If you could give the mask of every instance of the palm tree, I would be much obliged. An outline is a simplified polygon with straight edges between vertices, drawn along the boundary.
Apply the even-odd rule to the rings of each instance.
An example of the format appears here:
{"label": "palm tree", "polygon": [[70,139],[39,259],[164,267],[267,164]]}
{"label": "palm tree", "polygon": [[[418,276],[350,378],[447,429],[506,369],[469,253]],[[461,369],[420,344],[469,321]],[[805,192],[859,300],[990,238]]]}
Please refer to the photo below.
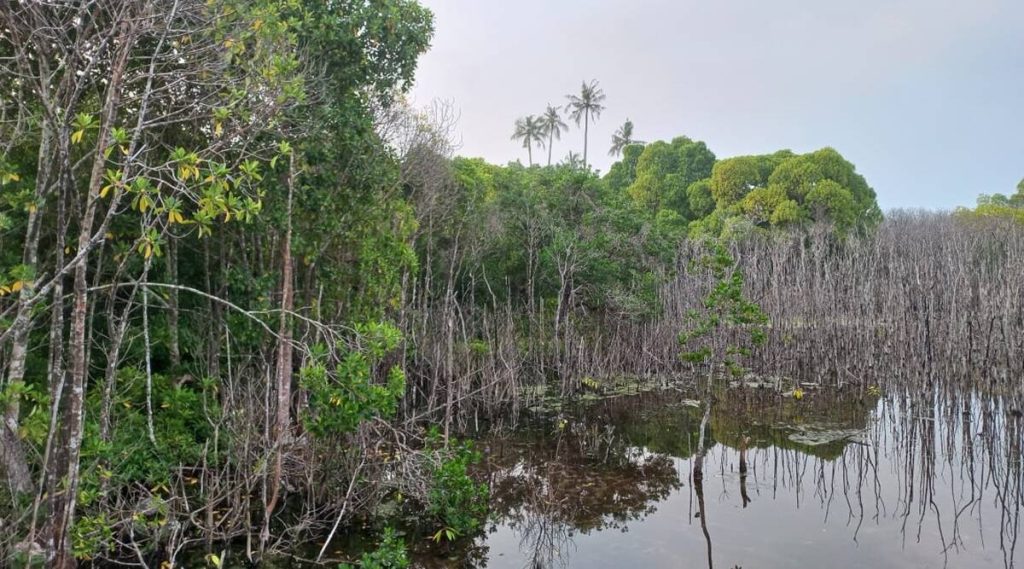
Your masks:
{"label": "palm tree", "polygon": [[559,113],[558,107],[554,107],[548,104],[545,112],[540,118],[541,123],[548,137],[548,148],[549,152],[547,165],[551,166],[553,139],[559,139],[563,129],[567,129],[567,125],[562,120]]}
{"label": "palm tree", "polygon": [[562,163],[563,164],[573,170],[582,169],[583,164],[579,154],[574,152],[570,151]]}
{"label": "palm tree", "polygon": [[584,144],[583,159],[584,167],[587,167],[587,142],[590,116],[596,120],[604,109],[602,103],[606,97],[595,79],[589,83],[583,82],[579,95],[567,95],[569,102],[567,107],[570,111],[570,116],[579,126],[581,119],[584,123]]}
{"label": "palm tree", "polygon": [[627,118],[626,122],[612,135],[612,144],[609,155],[614,157],[620,155],[625,147],[632,144],[641,144],[643,142],[633,139],[633,123]]}
{"label": "palm tree", "polygon": [[522,140],[522,146],[528,150],[529,165],[532,166],[532,146],[535,144],[543,148],[544,144],[543,138],[545,130],[540,119],[532,114],[525,117],[518,119],[515,124],[515,130],[512,136],[512,140]]}

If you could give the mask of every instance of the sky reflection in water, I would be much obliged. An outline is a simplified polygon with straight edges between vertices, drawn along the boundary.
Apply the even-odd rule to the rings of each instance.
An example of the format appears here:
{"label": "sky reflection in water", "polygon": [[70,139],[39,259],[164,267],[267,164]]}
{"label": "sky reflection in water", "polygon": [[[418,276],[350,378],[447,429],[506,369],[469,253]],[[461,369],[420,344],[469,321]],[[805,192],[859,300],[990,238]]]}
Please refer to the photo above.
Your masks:
{"label": "sky reflection in water", "polygon": [[[652,393],[604,400],[547,420],[514,435],[479,441],[486,450],[485,475],[492,485],[494,524],[459,561],[420,557],[423,567],[466,563],[494,568],[549,567],[716,567],[756,569],[803,567],[1013,567],[1018,530],[1021,487],[1020,421],[997,401],[983,404],[978,398],[936,393],[914,397],[833,397],[818,393],[799,401],[756,390],[738,390],[719,397],[712,409],[706,431],[703,486],[693,484],[692,475],[703,411],[680,394]],[[747,475],[740,475],[742,447],[746,446]],[[701,525],[700,497],[704,502],[706,528]]]}

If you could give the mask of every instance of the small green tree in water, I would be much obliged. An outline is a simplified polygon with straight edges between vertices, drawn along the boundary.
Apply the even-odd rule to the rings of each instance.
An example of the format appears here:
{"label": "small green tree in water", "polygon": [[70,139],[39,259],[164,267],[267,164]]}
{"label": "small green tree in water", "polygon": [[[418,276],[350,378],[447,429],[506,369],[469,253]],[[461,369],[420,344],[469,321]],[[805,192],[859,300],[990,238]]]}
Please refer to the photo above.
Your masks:
{"label": "small green tree in water", "polygon": [[[406,569],[410,565],[404,541],[396,535],[392,528],[385,528],[383,540],[376,550],[363,554],[357,566],[361,569]],[[351,564],[344,563],[339,565],[337,569],[353,569]]]}
{"label": "small green tree in water", "polygon": [[[432,535],[435,542],[445,540],[450,542],[464,536],[472,535],[482,527],[488,511],[489,490],[486,484],[475,482],[469,474],[469,467],[481,461],[481,454],[474,449],[470,441],[459,441],[450,438],[447,448],[443,450],[440,462],[433,468],[431,485],[427,500],[426,511],[441,528]],[[435,426],[428,434],[428,446],[438,448],[442,443],[442,437]]]}
{"label": "small green tree in water", "polygon": [[[710,365],[712,371],[719,361],[734,376],[742,375],[745,369],[741,359],[750,355],[752,346],[762,345],[766,340],[766,327],[768,318],[759,305],[745,297],[743,293],[744,274],[725,246],[717,241],[711,241],[709,251],[691,263],[690,272],[709,271],[714,284],[703,300],[701,309],[691,309],[687,315],[693,327],[681,332],[678,338],[683,350],[680,358],[694,364],[704,363]],[[726,332],[724,340],[718,338],[720,330]]]}

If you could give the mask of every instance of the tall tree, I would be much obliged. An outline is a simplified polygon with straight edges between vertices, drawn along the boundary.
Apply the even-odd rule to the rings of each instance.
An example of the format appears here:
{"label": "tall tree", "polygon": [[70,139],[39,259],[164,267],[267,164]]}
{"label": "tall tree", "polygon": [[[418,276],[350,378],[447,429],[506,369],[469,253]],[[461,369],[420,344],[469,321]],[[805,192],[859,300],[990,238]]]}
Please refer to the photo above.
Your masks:
{"label": "tall tree", "polygon": [[543,138],[545,131],[542,120],[534,115],[529,115],[519,119],[515,122],[515,130],[512,136],[512,140],[522,140],[522,146],[528,150],[528,155],[529,165],[532,166],[532,148],[535,144],[543,148],[544,144]]}
{"label": "tall tree", "polygon": [[547,166],[551,165],[553,142],[555,139],[559,139],[563,129],[567,128],[566,124],[561,118],[558,107],[554,107],[549,104],[545,112],[540,118],[542,126],[548,137],[548,159]]}
{"label": "tall tree", "polygon": [[634,125],[628,118],[625,122],[612,136],[612,144],[609,155],[614,157],[620,155],[624,147],[631,144],[635,144],[639,142],[633,138],[633,131]]}
{"label": "tall tree", "polygon": [[587,146],[590,117],[597,119],[605,108],[602,104],[606,96],[595,79],[589,83],[583,81],[579,95],[571,94],[567,96],[569,103],[567,107],[570,111],[570,116],[576,123],[578,127],[582,120],[584,128],[584,138],[583,161],[584,167],[587,167]]}

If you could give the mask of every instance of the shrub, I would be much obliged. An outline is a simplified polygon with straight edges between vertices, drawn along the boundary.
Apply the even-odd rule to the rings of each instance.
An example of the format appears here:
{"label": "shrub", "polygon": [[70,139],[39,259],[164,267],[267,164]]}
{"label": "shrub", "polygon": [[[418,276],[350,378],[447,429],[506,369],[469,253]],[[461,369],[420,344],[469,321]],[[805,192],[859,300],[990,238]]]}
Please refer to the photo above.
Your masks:
{"label": "shrub", "polygon": [[[404,541],[396,535],[392,528],[385,528],[383,538],[377,549],[363,554],[359,562],[360,569],[404,569],[410,566]],[[351,564],[340,564],[337,569],[352,569]]]}
{"label": "shrub", "polygon": [[[489,492],[486,484],[475,482],[469,475],[468,470],[471,465],[477,463],[482,459],[480,453],[474,450],[470,441],[460,442],[452,439],[446,453],[432,473],[432,483],[427,499],[427,512],[440,527],[433,537],[435,541],[447,540],[452,541],[460,537],[472,534],[480,529],[487,514]],[[435,427],[431,432],[427,442],[435,445],[440,438]]]}

